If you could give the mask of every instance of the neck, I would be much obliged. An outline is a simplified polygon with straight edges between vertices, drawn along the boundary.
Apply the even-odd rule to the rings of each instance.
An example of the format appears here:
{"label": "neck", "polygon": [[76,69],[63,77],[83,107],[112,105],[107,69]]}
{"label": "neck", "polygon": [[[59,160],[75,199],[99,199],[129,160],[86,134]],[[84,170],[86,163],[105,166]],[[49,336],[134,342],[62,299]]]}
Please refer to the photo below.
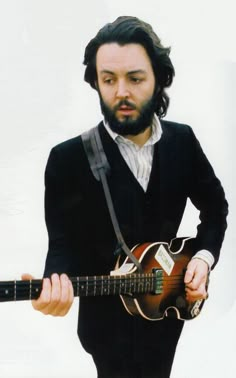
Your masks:
{"label": "neck", "polygon": [[127,135],[124,137],[130,140],[139,146],[142,147],[147,141],[151,136],[152,132],[152,129],[150,125],[145,131],[137,135]]}

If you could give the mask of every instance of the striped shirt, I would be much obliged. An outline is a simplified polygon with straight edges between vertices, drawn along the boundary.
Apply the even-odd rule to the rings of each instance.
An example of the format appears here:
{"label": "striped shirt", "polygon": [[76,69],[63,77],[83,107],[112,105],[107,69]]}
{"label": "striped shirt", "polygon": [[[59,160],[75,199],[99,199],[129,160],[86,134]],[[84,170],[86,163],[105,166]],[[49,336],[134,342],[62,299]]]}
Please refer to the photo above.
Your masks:
{"label": "striped shirt", "polygon": [[[108,133],[118,146],[121,154],[133,174],[142,187],[145,193],[147,189],[151,171],[153,159],[154,151],[154,144],[160,140],[162,134],[162,130],[160,122],[156,114],[153,119],[152,128],[152,132],[150,137],[145,144],[141,147],[132,141],[112,131],[107,123],[104,120],[104,125]],[[197,258],[202,260],[206,262],[210,269],[214,263],[214,256],[209,251],[205,250],[201,250],[196,253],[192,258]]]}
{"label": "striped shirt", "polygon": [[160,140],[162,134],[162,130],[160,122],[156,115],[154,117],[152,127],[152,132],[151,136],[143,146],[141,147],[132,141],[112,131],[108,125],[104,122],[105,127],[107,131],[112,138],[116,143],[125,161],[137,180],[146,192],[150,176],[153,158],[154,152],[154,144]]}

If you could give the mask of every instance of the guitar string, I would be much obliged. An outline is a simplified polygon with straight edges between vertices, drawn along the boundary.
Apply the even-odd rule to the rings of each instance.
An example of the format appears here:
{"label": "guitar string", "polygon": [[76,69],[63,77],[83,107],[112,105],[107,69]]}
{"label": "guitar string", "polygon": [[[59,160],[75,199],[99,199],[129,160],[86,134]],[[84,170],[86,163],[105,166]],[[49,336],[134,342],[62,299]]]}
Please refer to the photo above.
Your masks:
{"label": "guitar string", "polygon": [[[128,292],[133,290],[135,292],[140,293],[144,292],[147,293],[152,291],[154,285],[153,280],[154,277],[141,277],[144,282],[133,282],[129,276],[125,277],[123,276],[116,278],[112,277],[113,279],[108,281],[111,288],[113,283],[117,286],[117,290],[118,294],[121,293],[123,288],[118,286],[116,281],[121,278],[126,281],[127,286],[133,283],[135,286],[135,288],[128,287],[124,292]],[[184,288],[184,284],[182,280],[184,276],[181,276],[181,280],[172,277],[172,283],[168,278],[167,280],[161,279],[155,280],[162,284],[166,281],[169,283],[164,286],[164,290],[173,289],[179,289],[182,282]],[[29,281],[19,281],[20,285],[17,289],[17,296],[24,296],[28,299],[29,287]],[[35,288],[34,287],[36,282],[30,282],[30,298],[34,299],[36,294],[36,297],[38,297],[40,293],[38,292],[33,293],[32,289],[37,289],[39,284],[41,283],[38,279],[37,284]],[[84,283],[87,283],[86,288],[86,292],[87,296],[91,294],[91,290],[90,289],[94,290],[94,285],[86,279]],[[77,288],[77,294],[85,294],[82,292],[83,288],[83,283],[78,292],[78,287],[73,286],[74,292]],[[101,288],[101,293],[98,292],[98,294],[102,295],[110,294]],[[14,300],[16,300],[16,284],[14,281]],[[163,286],[159,286],[159,290],[163,290]],[[100,281],[104,286],[104,279]],[[141,278],[137,276],[136,278]],[[157,284],[157,282],[154,283]]]}
{"label": "guitar string", "polygon": [[[96,279],[92,279],[80,280],[80,288],[83,286],[89,286],[93,287],[95,285],[97,286],[101,284],[106,285],[113,285],[113,283],[122,285],[123,284],[136,284],[141,283],[139,284],[148,283],[154,281],[155,284],[162,283],[172,283],[170,284],[177,283],[183,281],[183,276],[177,275],[176,276],[157,278],[155,276],[149,277],[151,276],[145,277],[135,277],[131,276],[112,277],[108,279],[100,279],[96,277]],[[0,283],[0,291],[3,285],[5,291],[7,287],[8,289],[12,287],[12,290],[19,292],[21,290],[32,290],[37,288],[41,288],[43,282],[37,282],[31,281],[18,281],[20,282],[15,281],[11,284],[10,282],[6,284]],[[78,281],[71,280],[73,286],[78,286]]]}
{"label": "guitar string", "polygon": [[[89,277],[88,278],[80,277],[80,285],[86,284],[101,283],[101,282],[105,285],[106,281],[110,283],[120,281],[125,281],[123,282],[132,281],[145,281],[152,280],[163,282],[179,280],[183,279],[184,275],[179,275],[165,276],[160,278],[153,275],[151,276],[147,274],[147,276],[141,276],[137,275],[137,276],[133,275],[109,276],[106,278],[99,278],[99,276]],[[6,287],[12,287],[16,285],[18,290],[22,288],[27,288],[31,286],[34,287],[42,286],[43,280],[33,280],[29,281],[12,281],[0,282],[0,286]],[[72,278],[71,281],[74,285],[78,283],[78,278]]]}

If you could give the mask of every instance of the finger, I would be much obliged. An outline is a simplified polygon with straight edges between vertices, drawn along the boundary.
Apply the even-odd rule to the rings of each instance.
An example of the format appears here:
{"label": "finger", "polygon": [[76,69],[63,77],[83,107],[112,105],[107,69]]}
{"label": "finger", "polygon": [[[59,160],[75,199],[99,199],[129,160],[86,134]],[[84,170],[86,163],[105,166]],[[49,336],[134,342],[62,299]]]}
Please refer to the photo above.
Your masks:
{"label": "finger", "polygon": [[195,301],[201,299],[206,299],[207,297],[207,293],[206,288],[204,283],[202,283],[198,288],[197,290],[193,290],[188,287],[186,287],[186,299],[189,301]]}
{"label": "finger", "polygon": [[41,304],[40,311],[44,313],[46,315],[53,315],[60,301],[61,293],[61,287],[59,275],[55,273],[51,277],[51,281],[49,280],[50,286],[49,284],[48,286],[48,282],[45,282],[45,286],[43,286],[43,290],[41,294]]}
{"label": "finger", "polygon": [[[194,259],[189,262],[187,269],[185,284],[190,288],[193,290],[197,290],[200,285],[204,282],[204,284],[206,284],[208,268],[207,263],[201,260],[197,259]],[[191,275],[192,275],[191,280],[187,280],[190,276]],[[188,272],[190,272],[189,276],[188,273]]]}
{"label": "finger", "polygon": [[202,299],[202,298],[197,291],[193,291],[189,289],[186,289],[186,298],[188,302],[194,302],[198,300]]}
{"label": "finger", "polygon": [[53,274],[51,277],[51,281],[52,287],[51,294],[50,307],[52,307],[52,308],[56,307],[61,298],[61,283],[60,278],[58,274]]}
{"label": "finger", "polygon": [[69,310],[73,302],[73,288],[71,282],[66,274],[62,274],[60,278],[61,290],[61,295],[60,300],[57,305],[54,309],[52,313],[52,315],[57,316],[64,316]]}
{"label": "finger", "polygon": [[52,290],[51,286],[51,282],[49,278],[44,278],[43,281],[42,290],[40,296],[37,300],[33,300],[32,303],[34,309],[42,312],[46,314],[47,314],[47,308],[49,307],[51,298],[51,290]]}
{"label": "finger", "polygon": [[196,268],[196,269],[193,280],[192,281],[189,286],[194,290],[198,290],[202,284],[204,288],[206,285],[207,279],[207,275],[203,270]]}
{"label": "finger", "polygon": [[23,273],[21,276],[22,281],[23,280],[28,280],[26,281],[30,280],[34,279],[34,278],[31,274],[27,273]]}
{"label": "finger", "polygon": [[185,272],[184,283],[186,284],[190,284],[188,283],[192,282],[194,275],[194,269],[190,267],[188,267],[186,273]]}
{"label": "finger", "polygon": [[60,278],[61,286],[61,301],[62,303],[66,303],[69,299],[69,283],[70,281],[66,274],[62,274]]}
{"label": "finger", "polygon": [[188,288],[194,291],[198,290],[199,287],[202,281],[201,282],[201,278],[195,271],[195,273],[191,282],[188,284],[187,285]]}

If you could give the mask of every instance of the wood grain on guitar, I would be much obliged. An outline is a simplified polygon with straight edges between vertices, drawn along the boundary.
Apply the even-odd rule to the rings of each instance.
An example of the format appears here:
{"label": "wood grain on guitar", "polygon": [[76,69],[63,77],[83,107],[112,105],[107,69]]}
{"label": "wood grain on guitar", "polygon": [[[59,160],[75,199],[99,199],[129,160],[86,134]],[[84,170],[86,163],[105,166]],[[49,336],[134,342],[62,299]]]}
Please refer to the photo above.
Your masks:
{"label": "wood grain on guitar", "polygon": [[[121,266],[117,267],[110,275],[77,277],[70,278],[73,286],[75,296],[101,296],[120,295],[125,308],[132,315],[140,315],[146,319],[151,321],[160,320],[167,316],[174,316],[184,320],[189,320],[195,318],[200,312],[205,300],[199,300],[195,302],[187,302],[185,295],[184,275],[187,265],[191,258],[193,253],[191,248],[192,238],[177,238],[172,240],[170,244],[164,242],[146,243],[135,246],[132,250],[132,252],[142,265],[142,273],[137,272],[137,268],[127,257]],[[42,280],[20,281],[0,281],[0,302],[13,301],[29,300],[38,298],[42,289]]]}

